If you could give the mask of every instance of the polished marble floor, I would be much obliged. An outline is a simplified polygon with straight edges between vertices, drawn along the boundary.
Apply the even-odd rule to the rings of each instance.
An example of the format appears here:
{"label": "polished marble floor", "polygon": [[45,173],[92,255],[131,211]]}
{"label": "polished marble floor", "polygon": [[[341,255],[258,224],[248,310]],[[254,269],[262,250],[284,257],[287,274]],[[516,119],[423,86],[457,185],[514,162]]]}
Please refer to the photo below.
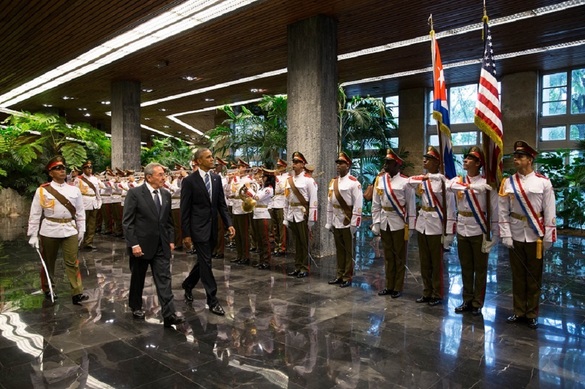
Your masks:
{"label": "polished marble floor", "polygon": [[585,239],[563,236],[547,254],[538,331],[523,325],[507,324],[505,318],[511,314],[511,280],[507,252],[501,247],[490,254],[486,304],[482,316],[458,315],[452,311],[460,303],[461,275],[455,248],[445,255],[445,304],[434,307],[414,303],[422,291],[416,244],[409,247],[407,279],[403,296],[397,299],[376,295],[383,286],[383,262],[377,242],[364,226],[358,235],[354,284],[348,289],[327,284],[335,269],[333,258],[317,259],[308,279],[287,278],[286,270],[291,268],[292,256],[276,259],[271,271],[229,264],[235,253],[227,249],[225,260],[214,260],[214,272],[219,285],[218,297],[226,310],[226,317],[215,316],[205,309],[205,298],[201,285],[194,290],[195,302],[186,304],[179,285],[193,264],[193,257],[177,251],[172,261],[173,282],[176,308],[187,318],[184,325],[165,330],[150,276],[145,289],[146,321],[134,321],[127,305],[129,281],[128,261],[122,239],[100,236],[96,240],[98,251],[80,253],[83,282],[90,299],[81,307],[71,305],[61,261],[57,264],[59,300],[53,305],[45,300],[39,289],[39,260],[25,239],[23,220],[1,222],[0,271],[0,388],[419,388],[580,388],[585,386]]}

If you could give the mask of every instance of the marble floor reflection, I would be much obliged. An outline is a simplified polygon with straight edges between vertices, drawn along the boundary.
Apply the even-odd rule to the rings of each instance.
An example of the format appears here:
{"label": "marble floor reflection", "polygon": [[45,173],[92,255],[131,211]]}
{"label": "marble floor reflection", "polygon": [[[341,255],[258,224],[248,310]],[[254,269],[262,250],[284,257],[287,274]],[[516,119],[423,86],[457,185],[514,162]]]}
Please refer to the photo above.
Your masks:
{"label": "marble floor reflection", "polygon": [[194,263],[194,257],[177,251],[172,260],[173,283],[176,308],[186,317],[185,325],[165,330],[151,277],[147,277],[143,304],[147,313],[145,321],[134,321],[127,305],[129,278],[128,260],[122,239],[97,235],[97,251],[79,253],[83,282],[90,299],[82,307],[72,306],[61,260],[57,265],[59,301],[51,305],[40,292],[39,260],[25,238],[22,224],[12,223],[10,236],[0,245],[0,388],[435,388],[580,388],[585,386],[585,301],[584,238],[562,236],[547,255],[538,331],[523,325],[507,324],[505,320],[512,312],[511,278],[507,252],[501,246],[490,254],[486,302],[482,316],[456,315],[453,310],[461,301],[461,275],[455,247],[444,257],[444,305],[433,307],[414,303],[422,290],[416,244],[409,246],[407,277],[403,296],[396,299],[376,295],[384,286],[384,269],[377,240],[363,227],[358,235],[354,283],[349,289],[328,285],[336,267],[333,257],[317,259],[307,279],[287,278],[286,271],[292,268],[292,256],[276,258],[270,272],[230,263],[235,253],[226,248],[226,258],[213,262],[220,300],[226,311],[226,317],[214,316],[205,307],[205,296],[200,284],[194,291],[195,302],[185,303],[180,285]]}

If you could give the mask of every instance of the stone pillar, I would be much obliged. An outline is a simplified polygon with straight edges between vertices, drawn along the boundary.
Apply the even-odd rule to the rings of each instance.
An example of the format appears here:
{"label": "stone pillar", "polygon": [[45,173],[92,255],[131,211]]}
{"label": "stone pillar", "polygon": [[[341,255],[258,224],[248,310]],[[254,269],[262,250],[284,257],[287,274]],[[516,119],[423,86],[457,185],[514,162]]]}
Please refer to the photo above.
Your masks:
{"label": "stone pillar", "polygon": [[315,168],[315,173],[319,188],[319,220],[313,228],[311,251],[316,258],[334,254],[334,245],[332,234],[323,232],[326,219],[327,189],[329,180],[336,175],[335,161],[337,154],[338,133],[337,106],[337,22],[333,17],[319,15],[288,26],[288,70],[287,155],[290,157],[294,151],[300,151]]}
{"label": "stone pillar", "polygon": [[415,165],[411,168],[405,169],[404,174],[409,175],[421,174],[423,171],[422,157],[425,151],[427,119],[426,107],[428,106],[425,99],[428,91],[424,88],[415,88],[413,89],[401,90],[399,93],[399,105],[400,111],[398,135],[399,135],[399,146],[403,149],[410,152],[409,156],[405,162]]}
{"label": "stone pillar", "polygon": [[112,168],[140,170],[140,144],[141,140],[140,117],[140,101],[141,85],[139,81],[124,80],[122,81],[114,81],[111,86],[111,118]]}
{"label": "stone pillar", "polygon": [[[524,140],[534,147],[538,149],[538,95],[539,91],[538,86],[538,73],[531,71],[506,75],[501,79],[501,98],[502,120],[504,143],[504,155],[512,153],[514,141],[519,140]],[[509,158],[504,160],[504,170],[513,167],[513,160]]]}

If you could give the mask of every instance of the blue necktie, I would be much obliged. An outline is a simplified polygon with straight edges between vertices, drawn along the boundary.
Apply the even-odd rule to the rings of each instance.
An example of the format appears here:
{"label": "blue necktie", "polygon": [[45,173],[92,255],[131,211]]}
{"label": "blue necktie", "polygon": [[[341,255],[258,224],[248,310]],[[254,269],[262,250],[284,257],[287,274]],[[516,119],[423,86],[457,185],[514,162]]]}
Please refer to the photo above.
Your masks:
{"label": "blue necktie", "polygon": [[158,190],[154,190],[153,192],[154,196],[154,200],[157,211],[160,215],[161,206],[161,203],[158,194]]}
{"label": "blue necktie", "polygon": [[209,172],[205,174],[205,185],[209,195],[209,196],[211,200],[211,184],[209,176]]}

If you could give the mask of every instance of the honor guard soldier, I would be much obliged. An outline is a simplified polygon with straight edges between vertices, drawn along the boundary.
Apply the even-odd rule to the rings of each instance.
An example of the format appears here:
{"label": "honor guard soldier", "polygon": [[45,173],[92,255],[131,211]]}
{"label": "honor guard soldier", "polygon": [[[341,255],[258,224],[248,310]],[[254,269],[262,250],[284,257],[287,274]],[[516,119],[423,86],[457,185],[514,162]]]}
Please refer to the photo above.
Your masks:
{"label": "honor guard soldier", "polygon": [[284,225],[288,227],[292,232],[295,246],[295,269],[287,274],[291,276],[303,278],[308,276],[309,236],[309,231],[317,220],[317,209],[318,205],[317,190],[317,184],[313,178],[307,177],[304,169],[307,161],[301,152],[293,152],[293,172],[288,178],[285,187],[285,192]]}
{"label": "honor guard soldier", "polygon": [[475,316],[480,315],[484,303],[487,273],[488,258],[491,247],[497,243],[498,232],[498,201],[497,194],[487,182],[485,177],[480,174],[480,168],[485,165],[483,153],[479,147],[473,146],[463,158],[463,168],[467,173],[466,177],[459,176],[452,179],[448,185],[450,190],[455,194],[457,207],[457,247],[463,285],[463,303],[455,308],[455,313],[471,312]]}
{"label": "honor guard soldier", "polygon": [[256,243],[258,256],[259,260],[256,267],[261,270],[266,270],[270,268],[271,258],[270,235],[270,223],[271,217],[269,211],[269,204],[271,203],[274,192],[275,180],[275,171],[262,168],[262,182],[261,186],[255,186],[257,190],[253,187],[248,190],[247,194],[253,198],[255,202],[253,213],[253,228],[256,232]]}
{"label": "honor guard soldier", "polygon": [[237,172],[232,178],[229,184],[232,201],[233,224],[236,231],[235,238],[236,250],[237,254],[235,259],[231,261],[236,263],[245,265],[250,264],[250,236],[249,225],[251,210],[244,210],[243,205],[243,193],[246,190],[245,185],[249,186],[252,181],[249,175],[249,164],[244,161],[240,158],[237,159]]}
{"label": "honor guard soldier", "polygon": [[418,303],[426,303],[432,307],[442,303],[443,291],[443,249],[448,249],[454,237],[455,229],[455,206],[454,197],[451,192],[446,191],[445,176],[439,172],[441,157],[437,150],[430,145],[423,157],[423,166],[428,173],[421,176],[414,176],[409,178],[409,184],[417,188],[417,192],[421,197],[421,206],[416,221],[415,228],[418,232],[419,257],[424,288],[422,296],[415,301]]}
{"label": "honor guard soldier", "polygon": [[507,320],[508,324],[525,321],[530,328],[536,329],[538,325],[539,301],[541,293],[544,253],[556,240],[556,221],[555,194],[550,180],[533,170],[534,159],[538,153],[524,141],[520,140],[514,143],[513,163],[516,169],[516,173],[502,181],[499,192],[499,213],[500,235],[503,244],[509,248],[509,254],[512,273],[513,289],[513,303],[514,313]]}
{"label": "honor guard soldier", "polygon": [[279,158],[276,164],[276,173],[275,190],[271,206],[271,213],[274,226],[274,237],[275,245],[274,256],[282,256],[286,254],[287,236],[287,228],[283,225],[284,217],[284,212],[285,200],[284,191],[286,182],[290,174],[286,171],[287,163],[283,160]]}
{"label": "honor guard soldier", "polygon": [[95,250],[96,248],[93,244],[96,228],[96,218],[102,204],[102,200],[100,194],[100,188],[103,184],[93,174],[93,166],[92,162],[88,160],[82,166],[82,170],[83,174],[77,177],[75,184],[80,190],[83,197],[83,201],[86,215],[86,233],[82,244],[82,248],[91,250]]}
{"label": "honor guard soldier", "polygon": [[385,288],[377,293],[381,296],[389,295],[393,298],[401,297],[404,284],[406,266],[407,246],[410,235],[410,231],[414,231],[416,216],[415,190],[408,184],[408,178],[400,173],[400,168],[403,164],[403,160],[392,150],[388,149],[385,161],[383,174],[378,175],[374,183],[374,188],[372,200],[372,232],[376,235],[381,235],[385,262],[385,273],[386,281]]}
{"label": "honor guard soldier", "polygon": [[79,245],[83,238],[85,230],[85,214],[82,195],[78,187],[66,184],[66,167],[62,157],[58,156],[51,159],[45,167],[52,181],[41,185],[36,191],[31,206],[28,227],[29,244],[36,249],[40,249],[42,259],[45,263],[49,279],[42,268],[41,273],[41,285],[46,298],[53,300],[57,298],[56,294],[51,295],[51,290],[54,290],[54,281],[55,265],[58,251],[61,247],[65,268],[65,272],[70,284],[73,304],[79,305],[89,297],[83,293],[83,289],[77,254]]}
{"label": "honor guard soldier", "polygon": [[335,277],[328,284],[338,284],[343,288],[351,286],[352,282],[354,263],[353,257],[354,253],[354,236],[361,223],[362,216],[363,196],[361,185],[357,179],[349,173],[352,162],[345,152],[341,152],[335,162],[338,176],[330,181],[328,191],[327,219],[325,228],[333,233],[336,249],[337,268]]}

